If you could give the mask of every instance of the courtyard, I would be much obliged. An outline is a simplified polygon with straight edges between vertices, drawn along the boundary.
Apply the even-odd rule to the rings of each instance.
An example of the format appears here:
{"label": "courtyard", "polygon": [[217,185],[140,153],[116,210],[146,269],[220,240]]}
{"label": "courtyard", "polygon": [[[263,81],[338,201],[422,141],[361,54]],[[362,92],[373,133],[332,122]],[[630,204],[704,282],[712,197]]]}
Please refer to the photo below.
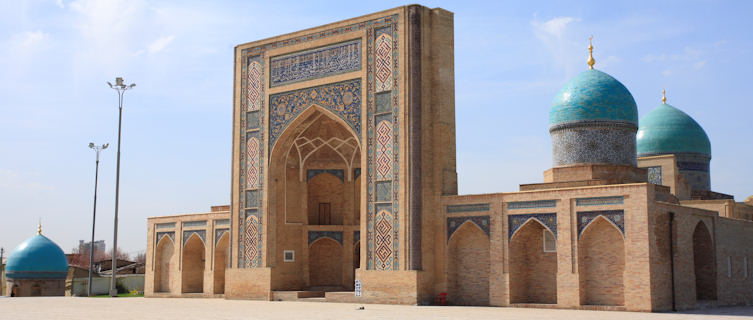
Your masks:
{"label": "courtyard", "polygon": [[[521,308],[411,306],[395,305],[301,302],[279,302],[193,298],[184,299],[162,298],[121,298],[115,299],[97,298],[43,297],[33,298],[0,298],[0,319],[77,319],[96,318],[119,319],[316,319],[514,319],[637,319],[738,319],[753,318],[753,307],[732,307],[690,311],[686,313],[649,313],[589,311]],[[358,310],[361,305],[364,309]]]}

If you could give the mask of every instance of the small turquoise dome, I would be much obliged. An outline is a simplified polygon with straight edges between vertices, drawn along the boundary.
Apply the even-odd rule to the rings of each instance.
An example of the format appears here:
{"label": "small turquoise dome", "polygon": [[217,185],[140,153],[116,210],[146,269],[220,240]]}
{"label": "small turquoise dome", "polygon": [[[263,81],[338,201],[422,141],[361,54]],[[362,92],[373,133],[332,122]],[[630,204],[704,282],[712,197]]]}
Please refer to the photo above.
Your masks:
{"label": "small turquoise dome", "polygon": [[637,152],[638,156],[662,154],[691,153],[697,153],[711,156],[711,145],[708,136],[702,127],[691,117],[682,111],[668,104],[662,104],[644,116],[640,121],[640,125],[637,135]]}
{"label": "small turquoise dome", "polygon": [[13,279],[62,279],[66,278],[68,270],[68,261],[63,251],[59,246],[49,239],[41,234],[38,234],[25,241],[15,248],[8,258],[6,266],[6,277]]}
{"label": "small turquoise dome", "polygon": [[613,77],[601,71],[590,69],[581,73],[564,86],[555,97],[549,116],[550,127],[561,124],[585,121],[609,121],[626,122],[638,125],[638,112],[634,98],[625,86]]}

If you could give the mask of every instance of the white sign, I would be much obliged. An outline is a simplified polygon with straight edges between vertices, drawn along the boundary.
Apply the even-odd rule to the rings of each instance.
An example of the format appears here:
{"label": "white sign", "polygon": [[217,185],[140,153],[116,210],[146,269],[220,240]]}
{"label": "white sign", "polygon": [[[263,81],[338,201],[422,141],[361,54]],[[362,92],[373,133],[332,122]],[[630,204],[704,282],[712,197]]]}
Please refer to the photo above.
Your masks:
{"label": "white sign", "polygon": [[362,287],[361,280],[355,280],[355,286],[354,284],[355,292],[355,296],[357,297],[361,297],[362,293]]}

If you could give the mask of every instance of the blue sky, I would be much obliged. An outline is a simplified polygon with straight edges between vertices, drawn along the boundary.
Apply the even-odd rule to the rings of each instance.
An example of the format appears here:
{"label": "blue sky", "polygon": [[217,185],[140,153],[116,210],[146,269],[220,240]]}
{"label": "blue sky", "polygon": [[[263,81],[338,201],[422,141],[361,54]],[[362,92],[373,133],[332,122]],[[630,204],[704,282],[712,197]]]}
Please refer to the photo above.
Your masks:
{"label": "blue sky", "polygon": [[[122,155],[119,245],[130,253],[145,250],[146,217],[208,211],[210,205],[229,204],[230,179],[233,49],[235,45],[403,5],[394,1],[334,1],[330,2],[244,1],[233,2],[193,1],[34,1],[0,0],[0,203],[0,245],[9,251],[36,231],[37,220],[41,217],[45,233],[67,252],[81,240],[90,238],[95,153],[86,146],[90,142],[112,144],[101,156],[97,235],[111,247],[117,125],[117,95],[104,83],[120,76],[138,85],[125,96]],[[461,194],[517,191],[518,184],[541,182],[543,171],[551,167],[551,150],[547,119],[553,97],[564,83],[586,68],[587,38],[594,34],[596,68],[615,76],[632,92],[642,116],[660,103],[662,86],[667,88],[668,102],[694,117],[705,129],[712,142],[712,190],[734,195],[739,202],[753,193],[753,150],[752,145],[753,53],[753,1],[582,1],[577,3],[524,1],[429,1],[422,4],[455,12],[455,53],[458,186]]]}

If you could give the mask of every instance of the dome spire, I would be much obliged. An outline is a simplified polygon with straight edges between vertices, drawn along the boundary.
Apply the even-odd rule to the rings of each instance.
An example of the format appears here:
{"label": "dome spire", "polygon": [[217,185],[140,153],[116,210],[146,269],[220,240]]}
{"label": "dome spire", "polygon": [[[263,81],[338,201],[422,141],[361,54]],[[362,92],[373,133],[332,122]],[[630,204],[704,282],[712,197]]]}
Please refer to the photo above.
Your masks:
{"label": "dome spire", "polygon": [[37,234],[40,235],[42,234],[42,230],[41,219],[40,217],[38,227]]}
{"label": "dome spire", "polygon": [[592,53],[593,51],[593,47],[591,43],[593,36],[592,34],[589,39],[589,48],[588,46],[589,52],[589,57],[587,61],[588,66],[589,64],[589,69],[593,70],[594,69],[593,66],[595,62],[595,58],[594,60]]}
{"label": "dome spire", "polygon": [[664,88],[663,87],[662,94],[662,103],[665,104],[666,104],[666,100],[667,100],[665,93],[666,93]]}

